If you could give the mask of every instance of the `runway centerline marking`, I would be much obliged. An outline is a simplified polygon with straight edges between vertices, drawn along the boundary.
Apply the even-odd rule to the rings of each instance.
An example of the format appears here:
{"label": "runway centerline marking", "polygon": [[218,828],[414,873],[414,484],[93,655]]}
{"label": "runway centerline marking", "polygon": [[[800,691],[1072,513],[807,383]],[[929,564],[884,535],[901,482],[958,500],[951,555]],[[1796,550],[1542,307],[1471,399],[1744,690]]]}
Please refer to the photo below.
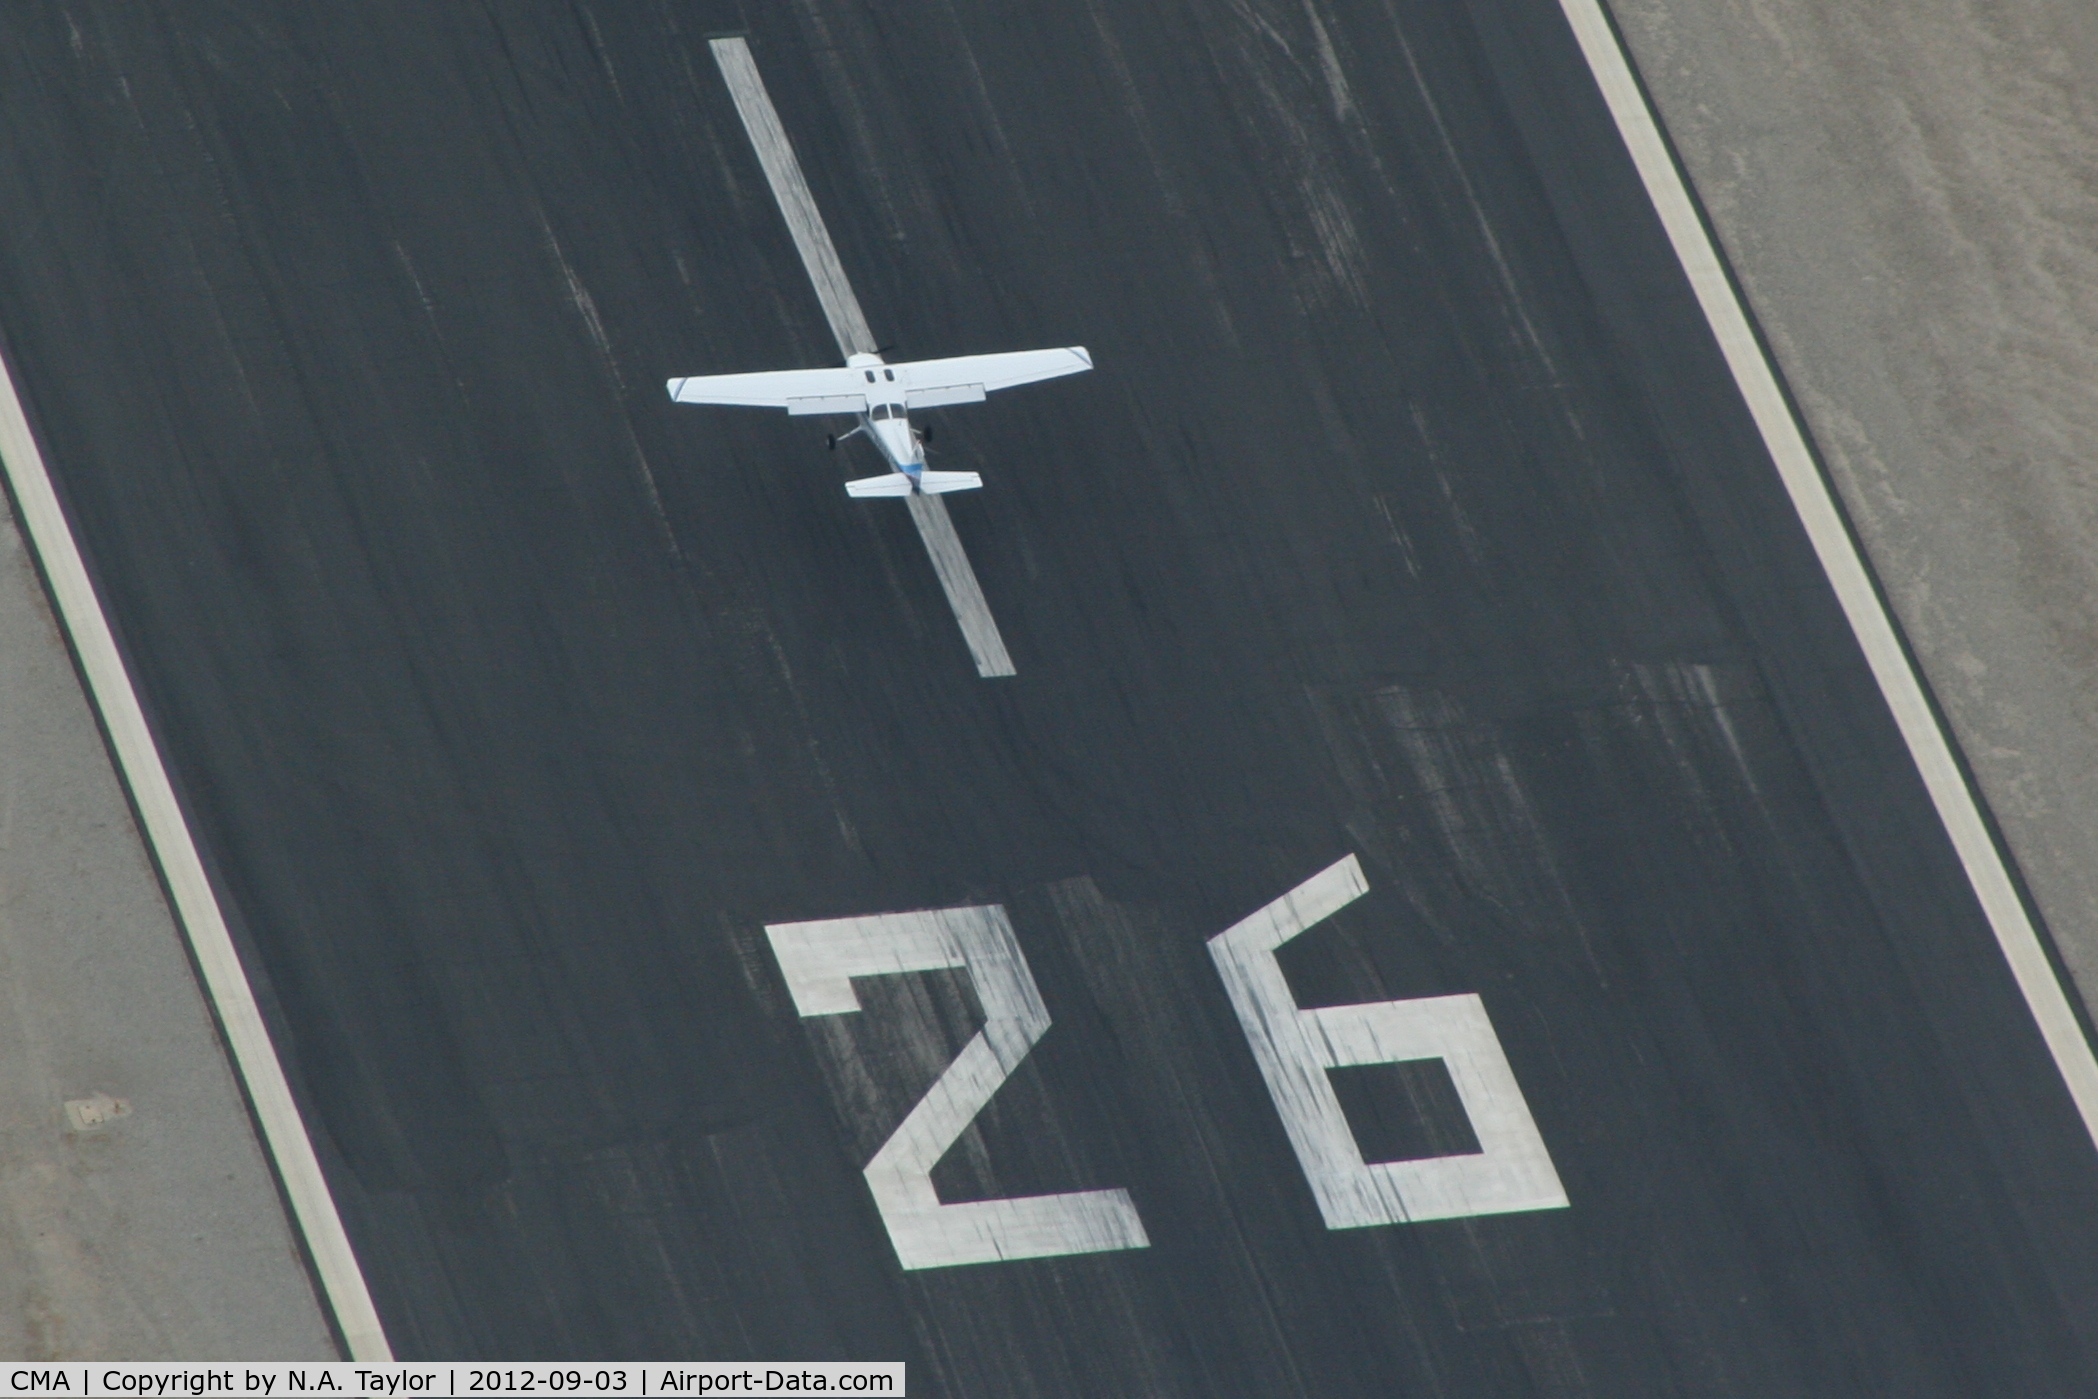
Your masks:
{"label": "runway centerline marking", "polygon": [[124,783],[137,810],[147,845],[165,882],[176,921],[186,937],[250,1103],[329,1306],[352,1360],[392,1360],[390,1346],[186,820],[29,424],[10,369],[0,375],[0,468],[5,470],[30,546],[41,564],[59,620],[72,643]]}
{"label": "runway centerline marking", "polygon": [[797,249],[807,269],[843,355],[877,352],[878,348],[799,165],[798,161],[744,37],[711,39],[710,45]]}
{"label": "runway centerline marking", "polygon": [[1013,676],[1016,672],[960,540],[952,524],[943,497],[913,493],[906,501],[981,677],[988,678]]}
{"label": "runway centerline marking", "polygon": [[[843,356],[878,351],[876,343],[744,37],[711,39],[710,45]],[[944,503],[939,497],[914,494],[908,498],[910,512],[979,673],[984,678],[1008,677],[1017,673]]]}
{"label": "runway centerline marking", "polygon": [[2098,1060],[2084,1034],[1953,752],[1831,491],[1819,470],[1706,229],[1600,0],[1561,0],[1561,5],[1802,523],[1930,794],[1989,924],[2094,1143],[2098,1145]]}

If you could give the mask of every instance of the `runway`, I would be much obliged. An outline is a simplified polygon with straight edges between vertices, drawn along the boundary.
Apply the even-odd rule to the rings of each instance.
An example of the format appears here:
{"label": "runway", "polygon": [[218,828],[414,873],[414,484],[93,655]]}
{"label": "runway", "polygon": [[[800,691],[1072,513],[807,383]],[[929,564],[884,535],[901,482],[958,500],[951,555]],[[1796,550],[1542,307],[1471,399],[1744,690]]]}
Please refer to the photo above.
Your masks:
{"label": "runway", "polygon": [[[749,44],[874,337],[904,358],[1084,343],[1095,371],[939,414],[935,466],[984,474],[950,511],[1015,674],[983,679],[905,508],[840,489],[874,465],[803,420],[673,406],[667,377],[835,363],[830,326],[708,44],[719,6],[111,4],[0,17],[0,331],[263,1001],[393,1347],[409,1357],[903,1358],[917,1394],[2070,1395],[2098,1379],[2098,1161],[1552,0],[1142,6],[796,4],[750,10]],[[1521,1161],[1514,1208],[1436,1218],[1408,1188],[1366,1195],[1412,1220],[1337,1226],[1303,1112],[1273,1086],[1305,1050],[1289,1026],[1348,1023],[1379,1002],[1445,1005],[1469,1057],[1312,1067],[1368,1162]],[[868,1166],[981,1032],[1004,1078],[928,1175],[941,1207],[1031,1197],[1127,1200],[1108,1248],[917,1268]],[[778,929],[846,920],[899,958],[897,975],[798,974]],[[1307,887],[1331,914],[1211,945]],[[1503,1084],[1512,1082],[1564,1206],[1547,1196]]]}

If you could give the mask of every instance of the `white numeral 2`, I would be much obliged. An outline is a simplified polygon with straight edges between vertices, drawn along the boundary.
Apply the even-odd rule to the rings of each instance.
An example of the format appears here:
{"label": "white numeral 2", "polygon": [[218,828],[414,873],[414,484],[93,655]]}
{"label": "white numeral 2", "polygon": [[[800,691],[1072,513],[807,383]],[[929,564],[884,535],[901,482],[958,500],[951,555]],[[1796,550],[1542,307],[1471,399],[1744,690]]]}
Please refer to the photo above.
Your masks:
{"label": "white numeral 2", "polygon": [[1052,1024],[1003,907],[993,905],[771,925],[765,931],[802,1017],[850,1013],[861,1009],[850,979],[964,967],[972,978],[986,1022],[865,1167],[864,1173],[901,1265],[916,1269],[1148,1247],[1148,1239],[1130,1196],[1120,1189],[942,1204],[929,1173]]}
{"label": "white numeral 2", "polygon": [[[1479,996],[1471,994],[1304,1009],[1298,1006],[1274,954],[1281,946],[1368,892],[1358,861],[1351,855],[1211,940],[1209,947],[1328,1228],[1337,1229],[1564,1207],[1569,1202]],[[1477,1154],[1366,1164],[1326,1071],[1333,1068],[1433,1059],[1443,1059],[1482,1149]]]}

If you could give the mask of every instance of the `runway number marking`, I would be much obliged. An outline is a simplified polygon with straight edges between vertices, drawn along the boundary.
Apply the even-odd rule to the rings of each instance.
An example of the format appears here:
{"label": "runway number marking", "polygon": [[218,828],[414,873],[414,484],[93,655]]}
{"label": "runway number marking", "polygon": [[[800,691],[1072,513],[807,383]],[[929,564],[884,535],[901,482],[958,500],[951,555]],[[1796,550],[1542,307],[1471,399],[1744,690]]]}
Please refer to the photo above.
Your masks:
{"label": "runway number marking", "polygon": [[[1301,1009],[1290,991],[1275,954],[1282,946],[1368,892],[1368,885],[1352,854],[1211,940],[1209,947],[1285,1129],[1329,1229],[1341,1229],[1565,1207],[1569,1202],[1479,996],[1468,994]],[[1330,1069],[1441,1058],[1449,1072],[1482,1150],[1475,1154],[1367,1164],[1326,1072]]]}
{"label": "runway number marking", "polygon": [[944,1204],[937,1198],[929,1173],[1052,1024],[1004,909],[994,905],[773,925],[765,929],[802,1017],[853,1013],[861,1009],[850,979],[954,968],[967,969],[984,1013],[984,1025],[866,1165],[864,1174],[903,1268],[918,1269],[1148,1247],[1148,1238],[1127,1190],[1118,1189]]}
{"label": "runway number marking", "polygon": [[[1275,956],[1279,948],[1368,892],[1367,881],[1352,854],[1214,938],[1208,944],[1258,1066],[1329,1230],[1567,1207],[1569,1202],[1479,995],[1465,994],[1305,1009],[1297,1005]],[[866,1165],[864,1174],[899,1260],[909,1270],[1148,1247],[1149,1240],[1128,1191],[1115,1189],[948,1204],[939,1201],[929,1174],[1052,1024],[1004,907],[988,905],[767,925],[767,935],[798,1012],[804,1018],[858,1012],[853,978],[959,968],[969,973],[985,1016],[984,1025]],[[1365,1162],[1328,1076],[1329,1068],[1442,1059],[1482,1149],[1478,1153],[1379,1163]]]}

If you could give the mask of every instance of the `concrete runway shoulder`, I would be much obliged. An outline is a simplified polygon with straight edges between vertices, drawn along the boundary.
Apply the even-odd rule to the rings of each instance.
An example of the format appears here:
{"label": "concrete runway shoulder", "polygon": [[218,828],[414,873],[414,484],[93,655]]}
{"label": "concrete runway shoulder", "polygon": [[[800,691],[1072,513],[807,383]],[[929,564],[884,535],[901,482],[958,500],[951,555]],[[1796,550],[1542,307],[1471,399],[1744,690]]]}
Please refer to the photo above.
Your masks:
{"label": "concrete runway shoulder", "polygon": [[0,946],[0,984],[8,988],[0,1034],[0,1355],[18,1359],[332,1359],[335,1351],[252,1125],[74,669],[12,518],[0,518]]}
{"label": "concrete runway shoulder", "polygon": [[2089,404],[2098,322],[2087,229],[2098,195],[2089,174],[2098,144],[2098,111],[2075,76],[2098,60],[2098,16],[2073,6],[1930,4],[1882,26],[1846,9],[1803,2],[1714,8],[1621,0],[1614,7],[1882,577],[2064,956],[2088,996],[2098,976],[2098,680],[2089,643],[2097,601],[2088,467],[2098,436]]}

